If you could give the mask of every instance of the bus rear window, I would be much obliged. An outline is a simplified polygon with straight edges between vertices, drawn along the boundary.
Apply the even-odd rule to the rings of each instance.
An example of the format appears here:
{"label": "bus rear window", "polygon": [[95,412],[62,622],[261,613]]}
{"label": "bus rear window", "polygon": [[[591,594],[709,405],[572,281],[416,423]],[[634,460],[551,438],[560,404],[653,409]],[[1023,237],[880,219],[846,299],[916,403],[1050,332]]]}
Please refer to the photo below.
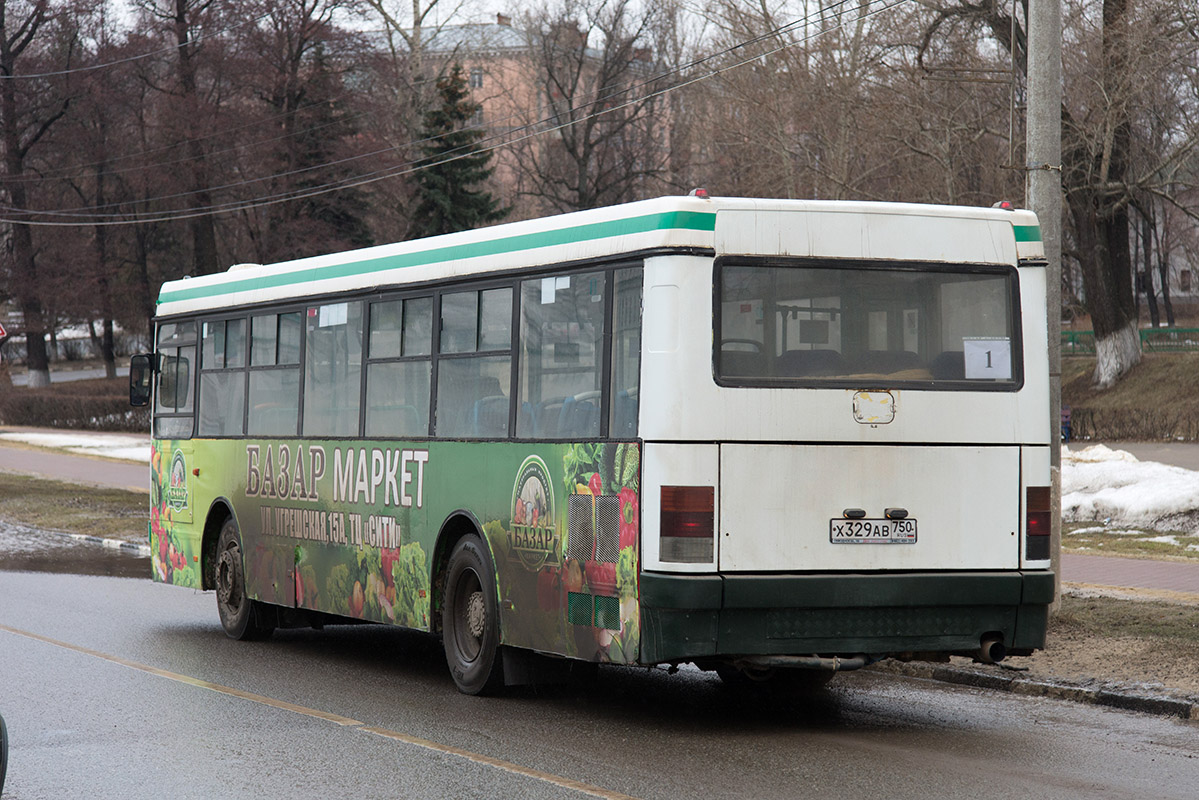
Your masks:
{"label": "bus rear window", "polygon": [[715,372],[721,384],[752,386],[813,385],[860,387],[873,385],[1013,390],[1021,384],[1021,367],[1014,268],[965,265],[955,268],[939,265],[893,267],[867,263],[826,266],[724,263],[717,269],[717,324]]}

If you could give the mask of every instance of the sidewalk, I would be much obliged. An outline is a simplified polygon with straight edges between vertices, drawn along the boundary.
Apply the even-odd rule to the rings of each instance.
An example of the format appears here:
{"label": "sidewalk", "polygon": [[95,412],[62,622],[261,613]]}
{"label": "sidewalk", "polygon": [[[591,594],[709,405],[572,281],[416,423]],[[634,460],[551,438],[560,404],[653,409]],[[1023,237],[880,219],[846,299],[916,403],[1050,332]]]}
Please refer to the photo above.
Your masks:
{"label": "sidewalk", "polygon": [[1061,559],[1062,582],[1117,589],[1135,589],[1175,593],[1189,596],[1190,601],[1199,603],[1199,561],[1189,563],[1183,562],[1063,553]]}
{"label": "sidewalk", "polygon": [[149,436],[101,433],[86,431],[69,431],[0,426],[0,471],[28,474],[58,480],[142,492],[149,492]]}
{"label": "sidewalk", "polygon": [[1199,442],[1140,442],[1084,440],[1074,440],[1064,444],[1076,452],[1093,445],[1101,444],[1112,450],[1124,450],[1141,461],[1150,461],[1180,467],[1199,472]]}

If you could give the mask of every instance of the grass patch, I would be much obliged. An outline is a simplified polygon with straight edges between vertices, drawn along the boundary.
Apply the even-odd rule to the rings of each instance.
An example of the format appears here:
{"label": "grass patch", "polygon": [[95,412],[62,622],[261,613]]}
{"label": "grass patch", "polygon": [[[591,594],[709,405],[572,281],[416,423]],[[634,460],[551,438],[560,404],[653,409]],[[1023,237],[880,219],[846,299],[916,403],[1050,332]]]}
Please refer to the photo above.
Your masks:
{"label": "grass patch", "polygon": [[[1190,545],[1199,545],[1199,537],[1180,531],[1165,532],[1115,529],[1111,531],[1103,530],[1098,522],[1062,523],[1062,547],[1064,551],[1086,554],[1152,558],[1171,557],[1199,560],[1199,550],[1190,549]],[[1177,543],[1148,540],[1170,535],[1176,539]]]}
{"label": "grass patch", "polygon": [[1062,358],[1062,406],[1071,408],[1073,436],[1078,439],[1157,441],[1161,439],[1199,441],[1199,353],[1145,353],[1141,362],[1106,390],[1098,391],[1091,384],[1095,361],[1094,357],[1074,356]]}
{"label": "grass patch", "polygon": [[96,488],[27,476],[0,473],[0,518],[35,528],[65,531],[135,542],[146,542],[149,512],[147,495],[118,489]]}
{"label": "grass patch", "polygon": [[1151,601],[1125,600],[1103,597],[1084,598],[1064,595],[1061,610],[1051,618],[1051,627],[1103,637],[1130,637],[1142,639],[1150,638],[1171,642],[1199,643],[1199,606],[1174,604]]}
{"label": "grass patch", "polygon": [[1169,406],[1199,413],[1199,353],[1146,353],[1138,364],[1109,389],[1099,391],[1090,386],[1095,363],[1094,357],[1072,356],[1062,358],[1062,405],[1106,409],[1151,409]]}

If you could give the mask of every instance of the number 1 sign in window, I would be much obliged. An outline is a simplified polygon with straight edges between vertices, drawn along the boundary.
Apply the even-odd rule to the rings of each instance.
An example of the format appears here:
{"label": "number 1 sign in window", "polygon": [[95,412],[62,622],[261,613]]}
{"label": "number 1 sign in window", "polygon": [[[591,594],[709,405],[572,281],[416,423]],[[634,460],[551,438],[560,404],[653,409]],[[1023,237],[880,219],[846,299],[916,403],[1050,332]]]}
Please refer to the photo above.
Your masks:
{"label": "number 1 sign in window", "polygon": [[963,340],[964,364],[964,375],[966,379],[977,380],[1010,380],[1012,376],[1011,361],[1011,344],[1008,338],[968,338]]}

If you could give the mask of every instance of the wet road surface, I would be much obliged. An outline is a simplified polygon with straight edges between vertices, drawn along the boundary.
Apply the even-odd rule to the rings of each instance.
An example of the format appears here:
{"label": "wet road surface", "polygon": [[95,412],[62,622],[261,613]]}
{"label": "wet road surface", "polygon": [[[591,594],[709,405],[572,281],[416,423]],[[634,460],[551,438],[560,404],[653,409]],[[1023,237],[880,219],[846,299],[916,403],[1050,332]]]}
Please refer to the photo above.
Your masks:
{"label": "wet road surface", "polygon": [[0,520],[0,582],[4,581],[2,571],[19,571],[48,572],[117,577],[144,578],[150,575],[150,561],[148,557],[133,556],[126,552],[96,543],[81,541],[66,534],[43,531]]}
{"label": "wet road surface", "polygon": [[437,639],[376,626],[281,631],[265,643],[232,642],[220,631],[213,594],[153,584],[147,580],[34,572],[0,572],[0,704],[14,741],[5,798],[84,797],[100,798],[371,797],[790,797],[834,793],[838,796],[912,797],[1192,798],[1199,775],[1199,727],[1192,723],[868,673],[841,675],[830,690],[807,700],[789,701],[730,692],[709,674],[604,668],[594,684],[511,691],[503,698],[465,698],[454,689]]}

